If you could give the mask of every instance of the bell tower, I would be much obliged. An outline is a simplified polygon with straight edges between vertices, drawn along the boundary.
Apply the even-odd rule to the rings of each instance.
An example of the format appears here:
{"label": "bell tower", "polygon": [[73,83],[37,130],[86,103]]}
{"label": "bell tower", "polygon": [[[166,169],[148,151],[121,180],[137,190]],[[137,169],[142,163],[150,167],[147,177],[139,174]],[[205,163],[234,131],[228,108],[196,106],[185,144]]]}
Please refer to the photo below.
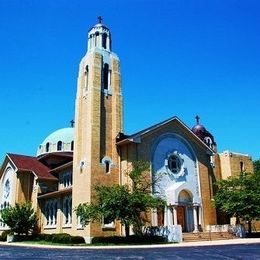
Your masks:
{"label": "bell tower", "polygon": [[[73,168],[73,194],[72,209],[81,203],[90,203],[94,197],[94,189],[96,185],[110,185],[119,183],[119,159],[116,147],[116,137],[119,132],[122,132],[122,99],[121,86],[120,63],[118,56],[111,51],[111,35],[110,31],[102,22],[102,18],[98,16],[98,23],[89,30],[88,35],[87,51],[80,63],[79,68],[76,99],[75,106],[75,130]],[[104,232],[99,224],[90,224],[82,230],[82,235],[89,238],[93,236],[100,235]],[[73,218],[73,229],[80,229],[75,215]]]}

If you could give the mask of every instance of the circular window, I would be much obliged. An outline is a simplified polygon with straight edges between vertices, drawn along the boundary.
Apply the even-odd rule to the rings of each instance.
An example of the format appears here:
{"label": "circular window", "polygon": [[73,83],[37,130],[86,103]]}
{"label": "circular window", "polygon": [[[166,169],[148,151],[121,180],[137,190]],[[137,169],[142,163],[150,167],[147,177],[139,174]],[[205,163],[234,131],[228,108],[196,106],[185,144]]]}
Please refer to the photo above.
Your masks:
{"label": "circular window", "polygon": [[177,174],[181,171],[182,166],[182,162],[181,158],[177,155],[175,154],[171,154],[168,158],[168,168],[172,173]]}

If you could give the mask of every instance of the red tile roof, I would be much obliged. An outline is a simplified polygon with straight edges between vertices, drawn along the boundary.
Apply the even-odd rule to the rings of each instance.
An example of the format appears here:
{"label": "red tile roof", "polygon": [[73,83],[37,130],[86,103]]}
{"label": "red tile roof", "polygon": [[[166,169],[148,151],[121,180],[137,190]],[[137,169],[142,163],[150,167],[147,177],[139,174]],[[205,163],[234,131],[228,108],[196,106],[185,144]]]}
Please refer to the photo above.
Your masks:
{"label": "red tile roof", "polygon": [[15,165],[18,169],[18,171],[29,171],[35,173],[36,176],[40,179],[47,179],[52,180],[56,180],[58,179],[49,172],[49,168],[40,162],[38,161],[36,157],[20,155],[16,154],[12,154],[8,153],[7,155],[10,159]]}

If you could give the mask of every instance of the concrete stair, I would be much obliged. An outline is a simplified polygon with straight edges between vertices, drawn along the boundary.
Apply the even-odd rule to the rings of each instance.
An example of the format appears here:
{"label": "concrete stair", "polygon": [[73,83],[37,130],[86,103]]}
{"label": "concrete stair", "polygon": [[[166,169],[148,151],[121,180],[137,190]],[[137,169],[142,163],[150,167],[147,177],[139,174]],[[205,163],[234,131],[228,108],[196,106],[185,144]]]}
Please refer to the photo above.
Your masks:
{"label": "concrete stair", "polygon": [[183,242],[188,242],[203,241],[220,240],[232,239],[236,238],[235,236],[227,232],[200,232],[196,233],[183,233]]}

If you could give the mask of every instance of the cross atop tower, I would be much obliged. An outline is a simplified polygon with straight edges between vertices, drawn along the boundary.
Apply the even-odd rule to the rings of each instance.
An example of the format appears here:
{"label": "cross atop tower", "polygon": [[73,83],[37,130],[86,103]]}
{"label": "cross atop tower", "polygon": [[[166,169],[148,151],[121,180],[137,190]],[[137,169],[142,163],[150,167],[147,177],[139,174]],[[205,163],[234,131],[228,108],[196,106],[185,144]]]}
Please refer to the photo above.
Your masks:
{"label": "cross atop tower", "polygon": [[199,124],[200,117],[198,115],[194,118],[196,119],[196,123]]}
{"label": "cross atop tower", "polygon": [[97,19],[98,19],[98,23],[100,23],[101,25],[103,18],[100,16],[98,16]]}

